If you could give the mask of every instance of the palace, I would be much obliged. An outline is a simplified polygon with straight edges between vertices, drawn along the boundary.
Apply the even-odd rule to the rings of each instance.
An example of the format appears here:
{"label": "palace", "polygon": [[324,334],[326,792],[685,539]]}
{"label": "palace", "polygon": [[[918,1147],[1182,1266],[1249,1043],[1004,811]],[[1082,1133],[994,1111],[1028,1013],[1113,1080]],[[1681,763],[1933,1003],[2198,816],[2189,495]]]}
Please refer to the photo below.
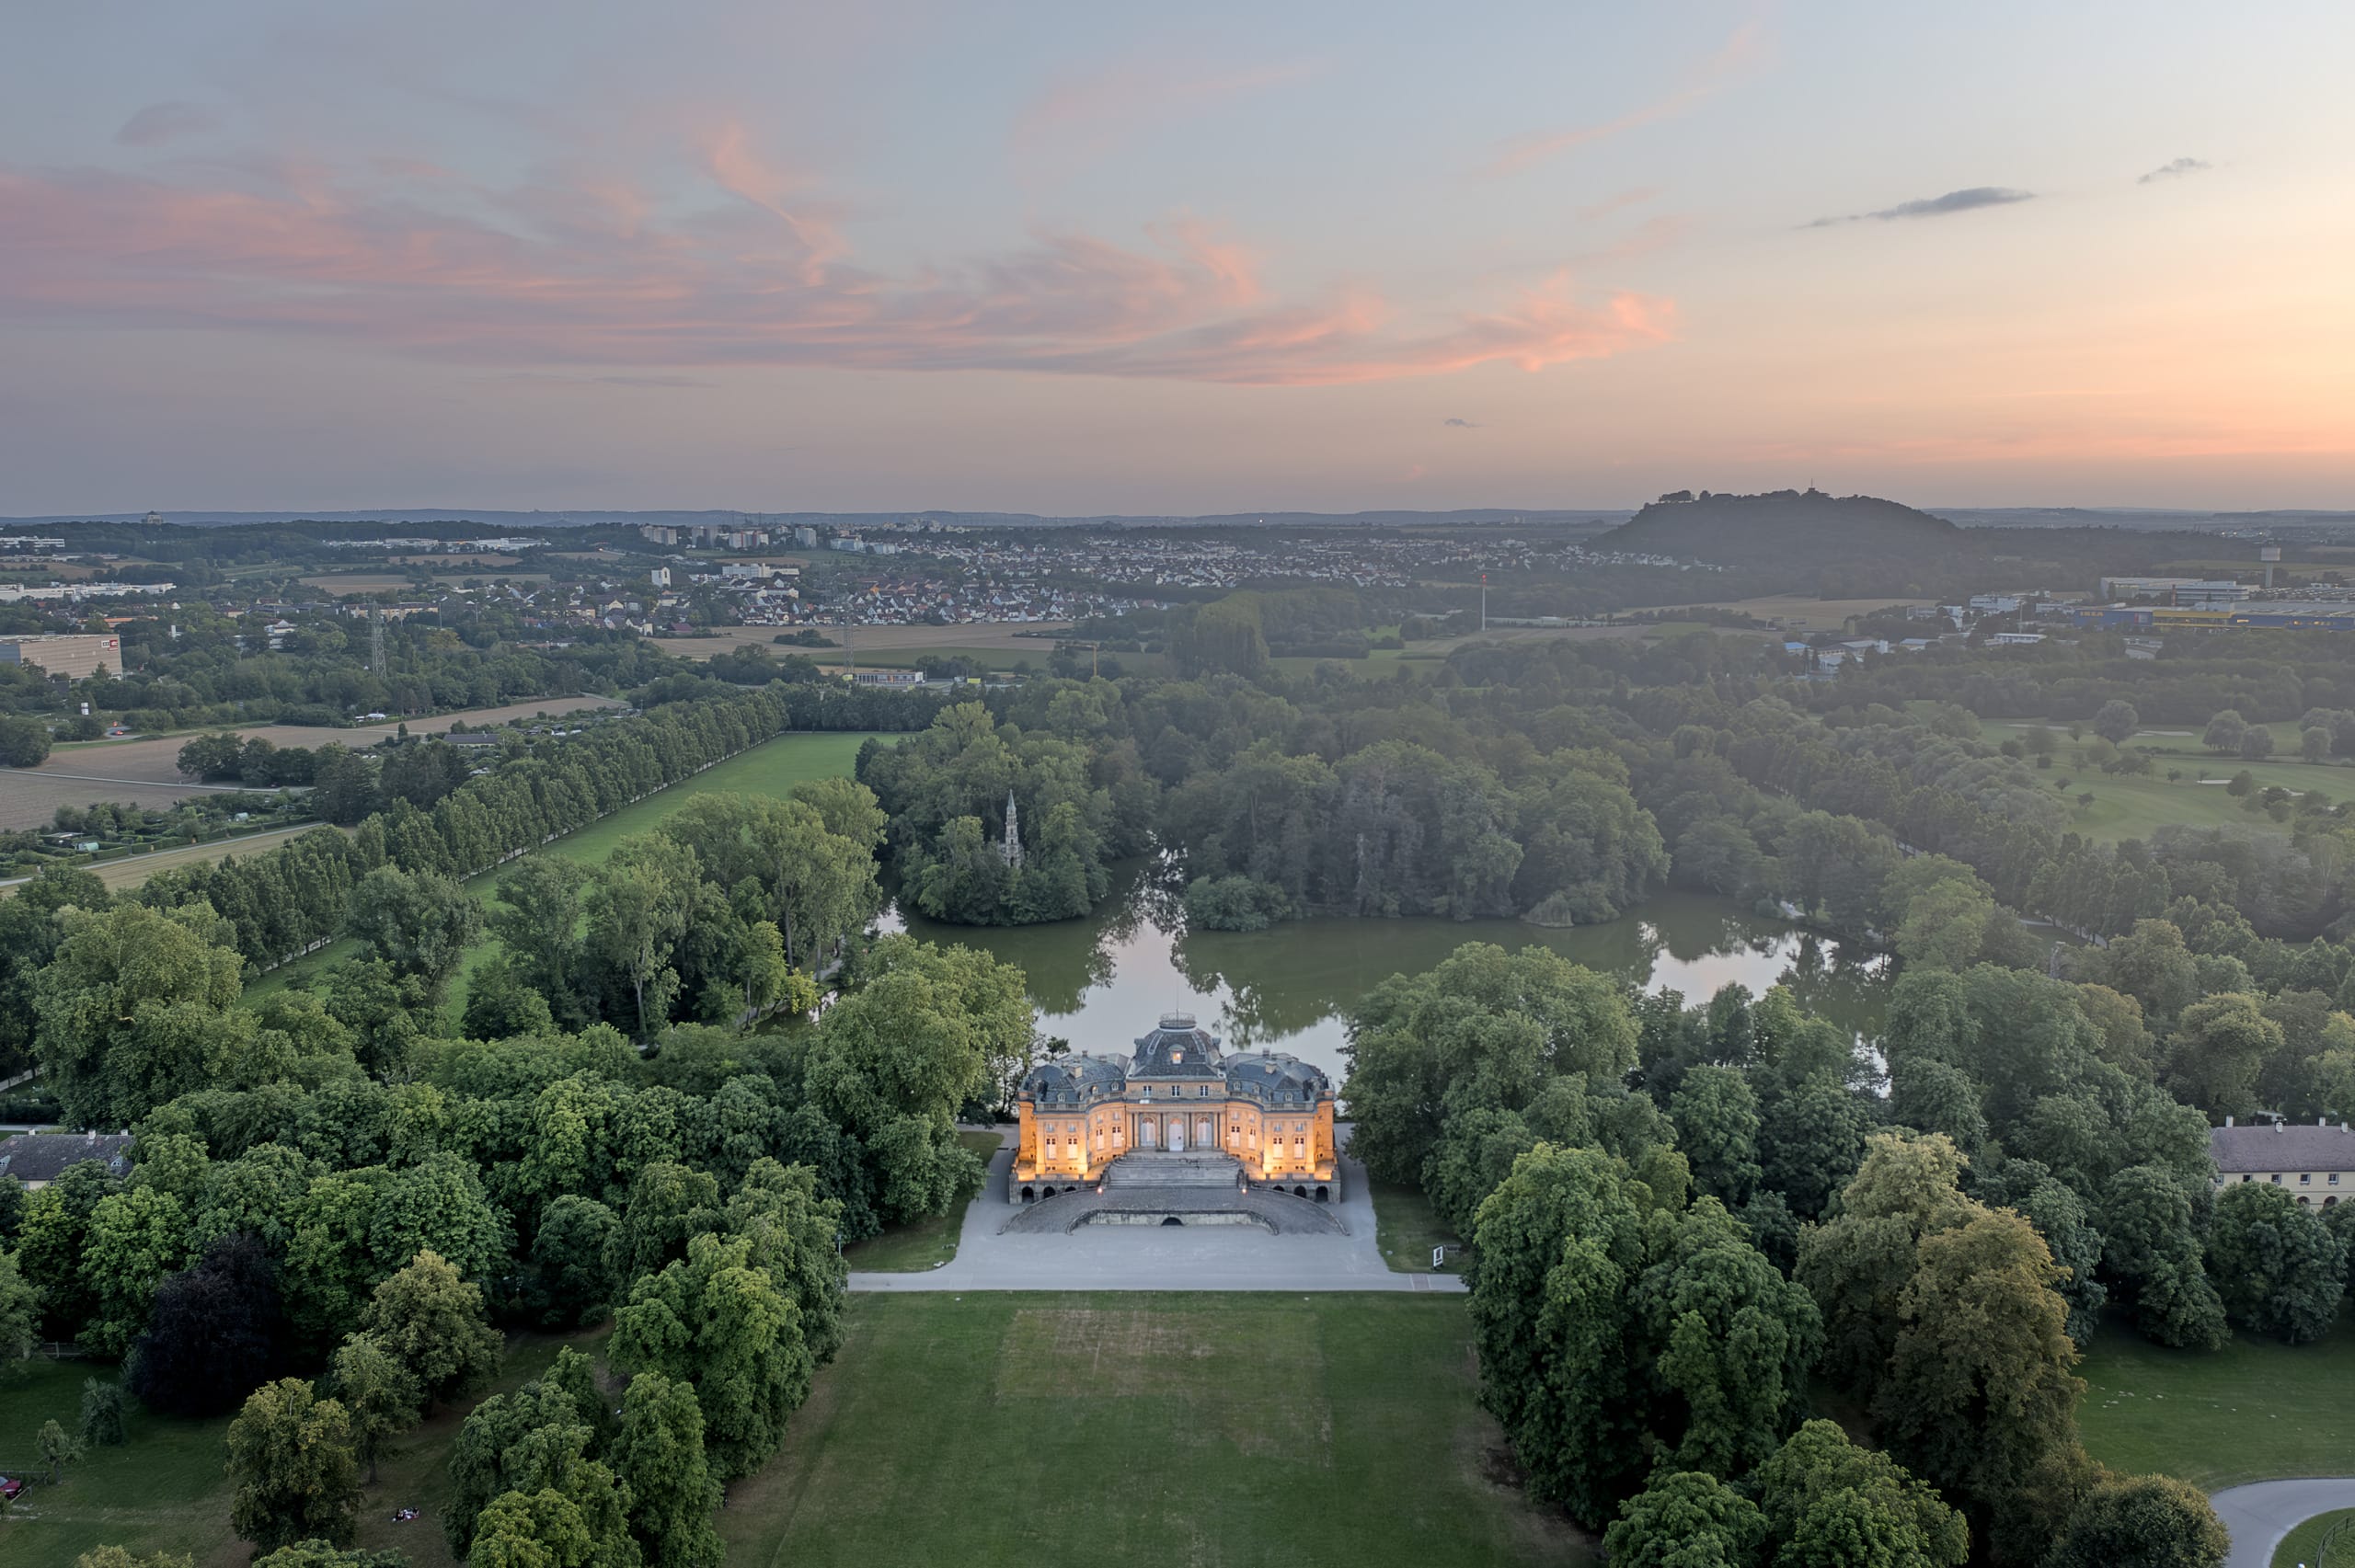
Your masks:
{"label": "palace", "polygon": [[1127,1059],[1071,1052],[1043,1063],[1026,1076],[1018,1095],[1019,1140],[1007,1193],[1016,1205],[1098,1183],[1123,1156],[1139,1155],[1132,1167],[1190,1154],[1194,1163],[1232,1160],[1238,1186],[1280,1190],[1323,1203],[1340,1197],[1339,1165],[1334,1143],[1336,1093],[1323,1070],[1291,1055],[1263,1051],[1223,1054],[1219,1039],[1199,1027],[1191,1014],[1165,1015]]}

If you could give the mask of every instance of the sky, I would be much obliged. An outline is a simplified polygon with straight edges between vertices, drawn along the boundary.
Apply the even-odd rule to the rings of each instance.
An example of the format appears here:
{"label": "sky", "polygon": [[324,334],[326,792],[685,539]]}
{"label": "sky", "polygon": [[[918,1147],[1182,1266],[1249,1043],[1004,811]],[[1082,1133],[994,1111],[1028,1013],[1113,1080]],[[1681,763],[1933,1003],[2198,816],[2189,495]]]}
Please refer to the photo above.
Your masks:
{"label": "sky", "polygon": [[1987,0],[1964,7],[1867,0],[1123,5],[469,0],[83,0],[16,10],[0,50],[0,514],[425,507],[1034,511],[1060,515],[1633,505],[1666,489],[1804,486],[1955,506],[2355,507],[2355,8],[2342,0]]}

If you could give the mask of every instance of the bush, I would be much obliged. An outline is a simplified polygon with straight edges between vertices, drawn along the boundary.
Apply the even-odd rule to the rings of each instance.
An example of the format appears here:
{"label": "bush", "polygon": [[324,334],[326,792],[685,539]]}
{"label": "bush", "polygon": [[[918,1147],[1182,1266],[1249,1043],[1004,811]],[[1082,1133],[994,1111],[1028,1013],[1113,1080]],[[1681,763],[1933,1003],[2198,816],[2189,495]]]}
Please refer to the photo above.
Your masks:
{"label": "bush", "polygon": [[1197,929],[1240,932],[1261,931],[1289,913],[1289,902],[1281,889],[1273,884],[1237,875],[1195,879],[1187,888],[1184,900],[1189,923]]}
{"label": "bush", "polygon": [[27,768],[38,766],[49,757],[52,747],[52,735],[46,724],[40,719],[23,716],[0,717],[0,763],[11,767]]}

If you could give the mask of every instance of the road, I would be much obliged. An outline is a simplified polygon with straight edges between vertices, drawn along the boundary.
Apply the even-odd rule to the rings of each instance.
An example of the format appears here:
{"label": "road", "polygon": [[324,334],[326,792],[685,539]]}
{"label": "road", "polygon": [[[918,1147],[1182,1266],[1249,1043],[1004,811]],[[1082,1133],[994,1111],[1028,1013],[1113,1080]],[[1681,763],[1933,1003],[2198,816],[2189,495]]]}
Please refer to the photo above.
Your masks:
{"label": "road", "polygon": [[1000,1234],[997,1230],[1011,1215],[1005,1186],[1014,1151],[1002,1147],[992,1159],[984,1190],[966,1209],[957,1256],[939,1269],[915,1273],[853,1272],[848,1280],[852,1291],[1115,1290],[1208,1291],[1464,1291],[1463,1282],[1454,1276],[1392,1272],[1375,1246],[1375,1218],[1362,1166],[1345,1159],[1341,1216],[1350,1234],[1275,1236],[1250,1225],[1183,1227],[1088,1226],[1068,1234]]}
{"label": "road", "polygon": [[2269,1568],[2273,1551],[2286,1534],[2303,1521],[2320,1514],[2355,1507],[2355,1478],[2314,1478],[2257,1482],[2212,1493],[2211,1502],[2232,1539],[2225,1568]]}

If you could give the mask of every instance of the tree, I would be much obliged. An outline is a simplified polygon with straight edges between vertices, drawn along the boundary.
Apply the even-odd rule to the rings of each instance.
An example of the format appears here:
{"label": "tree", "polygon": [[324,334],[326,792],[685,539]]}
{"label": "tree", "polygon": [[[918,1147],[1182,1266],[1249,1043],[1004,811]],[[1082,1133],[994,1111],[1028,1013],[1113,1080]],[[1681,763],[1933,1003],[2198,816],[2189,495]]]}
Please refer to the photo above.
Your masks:
{"label": "tree", "polygon": [[2237,710],[2226,709],[2214,714],[2202,735],[2202,746],[2223,753],[2236,754],[2240,752],[2248,727]]}
{"label": "tree", "polygon": [[1899,1299],[1897,1343],[1872,1409],[1889,1436],[1891,1453],[1937,1484],[1960,1492],[1991,1515],[2007,1506],[2046,1455],[2077,1448],[2075,1409],[2085,1385],[2071,1372],[2077,1354],[2065,1331],[2067,1312],[2050,1253],[2026,1219],[2010,1210],[1987,1210],[1974,1204],[1962,1223],[1924,1235],[1915,1246],[1915,1267]]}
{"label": "tree", "polygon": [[177,1196],[141,1185],[104,1196],[92,1210],[81,1270],[92,1304],[92,1317],[79,1336],[103,1354],[119,1356],[127,1351],[150,1320],[158,1281],[185,1263],[187,1214]]}
{"label": "tree", "polygon": [[424,1391],[410,1369],[369,1334],[352,1334],[336,1353],[330,1364],[331,1388],[349,1413],[357,1458],[366,1468],[366,1481],[373,1485],[378,1480],[378,1461],[385,1440],[417,1425],[424,1401]]}
{"label": "tree", "polygon": [[593,882],[583,905],[588,923],[587,948],[593,958],[614,969],[630,986],[636,1004],[637,1038],[647,1039],[668,1018],[681,981],[672,963],[678,944],[688,929],[689,910],[700,880],[694,851],[658,835],[625,839]]}
{"label": "tree", "polygon": [[625,1397],[619,1427],[607,1455],[611,1468],[631,1494],[630,1523],[649,1568],[717,1568],[725,1554],[712,1518],[720,1503],[720,1487],[709,1470],[705,1452],[703,1418],[693,1388],[654,1371],[635,1377]]}
{"label": "tree", "polygon": [[125,1442],[125,1402],[120,1382],[102,1382],[92,1377],[85,1380],[81,1400],[79,1440],[84,1447],[120,1446]]}
{"label": "tree", "polygon": [[340,1548],[351,1544],[360,1496],[359,1474],[349,1415],[338,1402],[318,1397],[311,1383],[284,1378],[258,1389],[248,1398],[227,1433],[227,1470],[234,1487],[231,1520],[238,1534],[266,1551],[316,1538]]}
{"label": "tree", "polygon": [[1628,1500],[1604,1535],[1605,1551],[1614,1568],[1755,1568],[1767,1535],[1765,1520],[1752,1501],[1711,1474],[1673,1471],[1658,1476],[1644,1492]]}
{"label": "tree", "polygon": [[48,1470],[50,1482],[55,1485],[61,1479],[65,1466],[79,1459],[85,1451],[83,1443],[78,1437],[69,1433],[54,1419],[45,1420],[36,1436],[36,1450]]}
{"label": "tree", "polygon": [[0,1361],[28,1359],[40,1342],[40,1291],[25,1277],[14,1253],[0,1250]]}
{"label": "tree", "polygon": [[501,1336],[487,1323],[482,1291],[437,1253],[427,1249],[376,1288],[362,1330],[415,1379],[428,1402],[444,1402],[488,1379],[497,1368],[502,1347]]}
{"label": "tree", "polygon": [[174,1555],[159,1551],[144,1557],[136,1556],[121,1546],[109,1544],[83,1553],[76,1560],[75,1568],[193,1568],[193,1557],[188,1554]]}
{"label": "tree", "polygon": [[2222,1568],[2229,1551],[2229,1537],[2204,1494],[2184,1482],[2160,1474],[2106,1478],[2079,1503],[2043,1563],[2043,1568],[2112,1568],[2122,1563],[2140,1568]]}
{"label": "tree", "polygon": [[2095,733],[2115,745],[2121,745],[2140,728],[2140,716],[2134,705],[2123,700],[2114,699],[2104,704],[2095,715],[2091,726]]}
{"label": "tree", "polygon": [[543,1488],[534,1493],[510,1492],[498,1496],[481,1512],[467,1560],[470,1568],[589,1568],[597,1562],[596,1540],[578,1507],[554,1488]]}
{"label": "tree", "polygon": [[955,1138],[955,1118],[961,1106],[1012,1079],[1028,1060],[1035,1017],[1019,971],[971,948],[939,948],[895,935],[878,943],[868,956],[866,981],[826,1012],[806,1059],[805,1082],[808,1102],[856,1144],[882,1219],[900,1221],[941,1213],[956,1194],[978,1183],[977,1162]]}
{"label": "tree", "polygon": [[131,1390],[151,1409],[197,1418],[235,1410],[247,1393],[274,1375],[284,1356],[285,1327],[271,1264],[258,1242],[242,1233],[221,1237],[190,1269],[167,1278],[156,1288],[153,1313],[126,1366]]}
{"label": "tree", "polygon": [[481,907],[454,879],[427,871],[412,875],[389,864],[373,869],[354,887],[347,904],[345,932],[358,942],[365,956],[383,959],[397,975],[420,980],[427,999],[438,999],[451,976],[482,932]]}
{"label": "tree", "polygon": [[2215,1349],[2230,1338],[2223,1307],[2204,1266],[2204,1253],[2195,1221],[2194,1196],[2181,1175],[2161,1164],[2142,1164],[2114,1172],[2103,1189],[2097,1225],[2103,1238],[2103,1263],[2142,1333],[2161,1344],[2184,1348]]}
{"label": "tree", "polygon": [[12,715],[0,718],[0,765],[15,768],[39,767],[49,757],[52,748],[52,734],[45,722],[30,716]]}
{"label": "tree", "polygon": [[98,914],[63,916],[68,934],[35,984],[34,1003],[40,1021],[36,1045],[48,1082],[62,1100],[67,1120],[77,1127],[122,1127],[178,1095],[203,1088],[227,1076],[253,1030],[252,1016],[238,1010],[243,965],[236,951],[210,942],[211,910],[201,905],[167,915],[138,904],[123,904]]}
{"label": "tree", "polygon": [[2300,1205],[2285,1189],[2259,1182],[2237,1182],[2225,1186],[2217,1198],[2206,1242],[2206,1260],[2229,1321],[2251,1331],[2297,1345],[2321,1337],[2334,1324],[2345,1288],[2348,1261],[2346,1245],[2314,1209]]}
{"label": "tree", "polygon": [[339,1549],[326,1540],[311,1539],[297,1542],[256,1558],[251,1568],[408,1568],[408,1559],[400,1551]]}
{"label": "tree", "polygon": [[592,1434],[573,1395],[551,1379],[533,1379],[511,1393],[487,1397],[465,1417],[452,1450],[449,1464],[450,1491],[442,1515],[444,1535],[453,1554],[465,1556],[475,1538],[480,1516],[500,1494],[519,1489],[526,1480],[546,1469],[541,1461],[561,1451],[549,1443],[526,1446],[534,1433],[547,1431],[559,1436],[577,1430],[584,1446]]}
{"label": "tree", "polygon": [[2283,1051],[2284,1039],[2280,1025],[2266,1016],[2256,997],[2231,993],[2209,996],[2185,1008],[2166,1054],[2165,1082],[2177,1098],[2220,1116],[2250,1116],[2259,1108],[2257,1098],[2257,1077],[2268,1062]]}
{"label": "tree", "polygon": [[1696,1189],[1733,1207],[1747,1201],[1763,1174],[1757,1157],[1759,1121],[1756,1097],[1740,1070],[1705,1063],[1689,1070],[1671,1099],[1669,1112],[1676,1127],[1678,1146],[1690,1162]]}
{"label": "tree", "polygon": [[2261,725],[2251,725],[2245,729],[2239,746],[2239,755],[2246,760],[2261,760],[2269,756],[2275,748],[2271,731]]}
{"label": "tree", "polygon": [[574,1324],[594,1322],[610,1311],[621,1282],[611,1262],[615,1253],[618,1221],[610,1208],[592,1198],[569,1194],[556,1197],[544,1208],[531,1250],[549,1322]]}
{"label": "tree", "polygon": [[635,1282],[628,1304],[618,1312],[608,1355],[615,1368],[632,1372],[657,1372],[693,1388],[706,1422],[706,1443],[715,1467],[723,1479],[747,1475],[776,1449],[787,1417],[807,1395],[815,1368],[795,1308],[766,1271],[749,1265],[751,1241],[704,1233],[690,1241],[686,1257]]}
{"label": "tree", "polygon": [[1942,1501],[1937,1493],[1881,1452],[1854,1445],[1835,1423],[1810,1419],[1757,1470],[1752,1480],[1776,1568],[1837,1568],[1858,1563],[1908,1564],[1915,1568],[1959,1568],[1969,1558],[1969,1532],[1962,1516]]}

